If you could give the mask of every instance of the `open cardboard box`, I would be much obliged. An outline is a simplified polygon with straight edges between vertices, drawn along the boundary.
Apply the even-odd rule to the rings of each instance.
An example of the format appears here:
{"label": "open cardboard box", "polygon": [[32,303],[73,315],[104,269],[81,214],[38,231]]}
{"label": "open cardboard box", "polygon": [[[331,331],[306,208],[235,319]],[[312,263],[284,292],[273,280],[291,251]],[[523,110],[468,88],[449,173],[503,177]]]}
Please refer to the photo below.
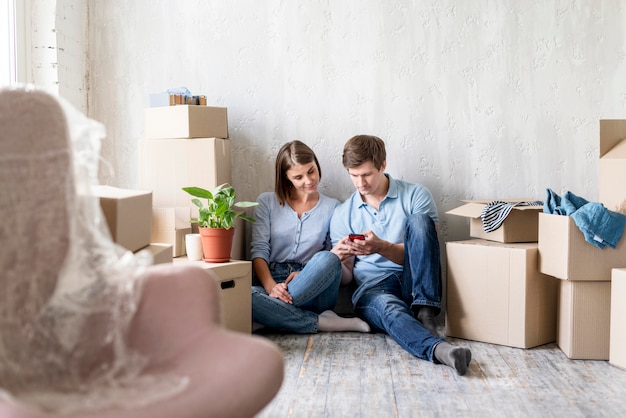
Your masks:
{"label": "open cardboard box", "polygon": [[[476,238],[505,243],[528,242],[537,242],[538,238],[538,213],[542,211],[543,206],[521,206],[513,208],[500,227],[492,232],[485,232],[481,218],[481,214],[485,206],[495,200],[462,200],[464,204],[445,213],[470,218],[470,236]],[[533,201],[536,199],[496,199],[508,203],[527,202]]]}
{"label": "open cardboard box", "polygon": [[587,242],[583,234],[570,216],[539,213],[539,272],[564,280],[581,281],[610,281],[612,268],[626,267],[626,233],[621,239],[615,249],[608,247],[601,249]]}

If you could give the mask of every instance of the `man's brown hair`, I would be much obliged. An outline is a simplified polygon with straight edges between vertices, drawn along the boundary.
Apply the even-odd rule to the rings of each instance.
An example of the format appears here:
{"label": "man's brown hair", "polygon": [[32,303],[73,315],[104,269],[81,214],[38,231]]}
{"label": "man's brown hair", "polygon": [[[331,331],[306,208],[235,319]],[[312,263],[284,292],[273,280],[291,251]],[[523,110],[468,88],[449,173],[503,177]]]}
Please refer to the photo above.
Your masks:
{"label": "man's brown hair", "polygon": [[343,166],[347,169],[359,166],[370,160],[379,171],[386,159],[385,143],[378,137],[370,135],[357,135],[348,140],[344,146],[343,153]]}

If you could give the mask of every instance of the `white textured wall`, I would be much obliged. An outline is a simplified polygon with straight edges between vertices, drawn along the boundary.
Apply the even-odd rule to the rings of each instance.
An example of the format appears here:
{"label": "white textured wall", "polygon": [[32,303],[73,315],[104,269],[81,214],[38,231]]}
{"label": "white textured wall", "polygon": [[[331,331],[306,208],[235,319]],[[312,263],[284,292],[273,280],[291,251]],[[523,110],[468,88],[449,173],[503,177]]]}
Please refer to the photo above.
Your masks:
{"label": "white textured wall", "polygon": [[[622,1],[579,0],[543,1],[493,0],[362,1],[158,0],[90,0],[89,5],[89,115],[105,123],[110,137],[102,149],[113,170],[102,172],[103,182],[125,187],[137,186],[137,141],[143,134],[142,113],[149,93],[183,85],[196,94],[207,94],[209,104],[228,107],[230,135],[233,145],[233,181],[241,198],[249,199],[273,187],[273,159],[278,148],[286,141],[299,138],[314,148],[323,166],[323,192],[344,200],[353,188],[340,162],[343,143],[354,134],[369,133],[382,137],[388,146],[388,172],[394,176],[427,185],[434,194],[441,214],[457,205],[458,199],[521,197],[544,199],[546,186],[560,193],[569,190],[591,200],[597,199],[598,119],[626,117],[626,14]],[[467,234],[465,221],[444,215],[442,221],[443,240],[462,238]]]}

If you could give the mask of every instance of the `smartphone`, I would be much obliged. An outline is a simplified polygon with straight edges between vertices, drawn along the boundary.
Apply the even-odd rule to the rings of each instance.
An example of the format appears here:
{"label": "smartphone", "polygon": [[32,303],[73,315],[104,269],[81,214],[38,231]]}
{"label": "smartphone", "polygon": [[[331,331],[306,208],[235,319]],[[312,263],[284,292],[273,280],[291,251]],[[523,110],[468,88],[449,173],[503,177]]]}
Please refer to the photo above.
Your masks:
{"label": "smartphone", "polygon": [[359,240],[365,240],[365,236],[362,234],[349,234],[349,237],[348,237],[350,241]]}

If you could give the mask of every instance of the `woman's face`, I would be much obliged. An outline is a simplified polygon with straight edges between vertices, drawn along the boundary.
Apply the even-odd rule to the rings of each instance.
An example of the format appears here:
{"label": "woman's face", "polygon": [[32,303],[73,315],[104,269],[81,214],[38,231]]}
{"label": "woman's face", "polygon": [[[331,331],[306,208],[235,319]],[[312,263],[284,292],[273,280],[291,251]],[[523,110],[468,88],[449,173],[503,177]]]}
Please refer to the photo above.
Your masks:
{"label": "woman's face", "polygon": [[298,193],[309,194],[316,193],[319,183],[319,172],[317,166],[314,161],[303,165],[298,164],[287,170],[286,175],[287,179],[291,182],[294,188]]}

